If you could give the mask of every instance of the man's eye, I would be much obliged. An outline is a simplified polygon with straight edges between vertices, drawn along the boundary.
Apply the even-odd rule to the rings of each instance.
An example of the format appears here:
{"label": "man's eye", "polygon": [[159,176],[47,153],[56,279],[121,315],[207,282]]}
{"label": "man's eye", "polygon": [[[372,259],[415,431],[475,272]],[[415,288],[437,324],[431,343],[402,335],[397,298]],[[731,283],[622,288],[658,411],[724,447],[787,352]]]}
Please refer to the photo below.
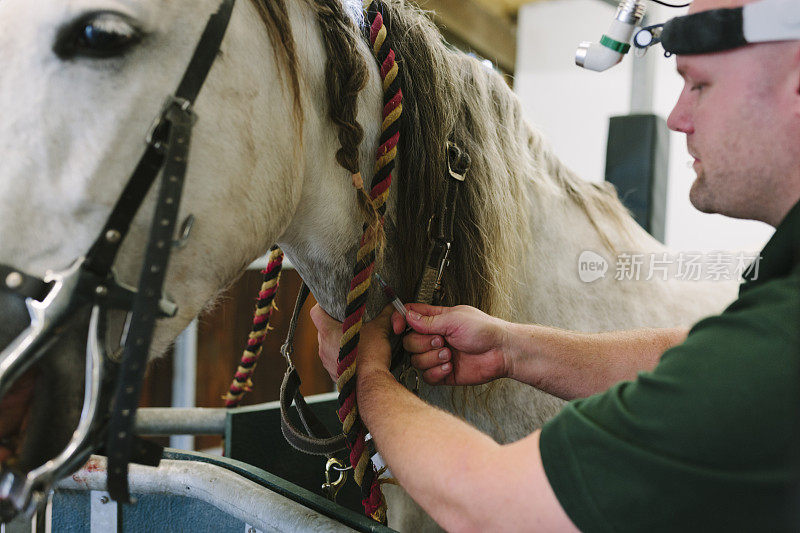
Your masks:
{"label": "man's eye", "polygon": [[691,86],[691,91],[702,91],[705,87],[706,89],[707,84],[703,83],[699,83]]}
{"label": "man's eye", "polygon": [[62,58],[70,58],[78,56],[105,58],[121,55],[132,46],[141,40],[141,32],[128,21],[127,17],[117,13],[107,12],[101,12],[86,16],[64,28],[59,33],[54,48],[55,53]]}

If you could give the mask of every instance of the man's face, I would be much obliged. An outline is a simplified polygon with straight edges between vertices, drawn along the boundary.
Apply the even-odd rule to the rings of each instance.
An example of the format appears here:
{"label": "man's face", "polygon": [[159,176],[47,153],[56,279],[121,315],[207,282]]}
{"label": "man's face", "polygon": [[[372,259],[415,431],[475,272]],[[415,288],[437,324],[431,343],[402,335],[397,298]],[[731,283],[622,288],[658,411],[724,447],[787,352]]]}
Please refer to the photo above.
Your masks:
{"label": "man's face", "polygon": [[[718,213],[733,217],[761,220],[776,225],[798,197],[784,207],[789,200],[784,182],[797,171],[799,122],[795,107],[800,81],[797,68],[799,45],[795,42],[750,45],[721,53],[677,56],[677,67],[686,84],[668,122],[670,129],[686,133],[689,152],[695,159],[693,167],[697,176],[690,193],[690,200],[698,210],[709,213]],[[746,0],[694,0],[689,13],[719,8],[736,7],[750,2]]]}

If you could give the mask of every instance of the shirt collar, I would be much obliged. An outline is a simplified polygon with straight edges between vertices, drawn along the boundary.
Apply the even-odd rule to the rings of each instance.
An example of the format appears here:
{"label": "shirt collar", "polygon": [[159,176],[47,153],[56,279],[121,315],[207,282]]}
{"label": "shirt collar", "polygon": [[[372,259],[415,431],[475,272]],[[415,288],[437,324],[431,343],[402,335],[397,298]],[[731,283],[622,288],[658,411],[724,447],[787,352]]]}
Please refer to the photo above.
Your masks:
{"label": "shirt collar", "polygon": [[756,279],[746,279],[739,292],[747,290],[770,280],[788,276],[793,269],[800,264],[800,202],[797,202],[777,227],[775,233],[765,246],[756,261],[759,261],[758,270],[758,275]]}

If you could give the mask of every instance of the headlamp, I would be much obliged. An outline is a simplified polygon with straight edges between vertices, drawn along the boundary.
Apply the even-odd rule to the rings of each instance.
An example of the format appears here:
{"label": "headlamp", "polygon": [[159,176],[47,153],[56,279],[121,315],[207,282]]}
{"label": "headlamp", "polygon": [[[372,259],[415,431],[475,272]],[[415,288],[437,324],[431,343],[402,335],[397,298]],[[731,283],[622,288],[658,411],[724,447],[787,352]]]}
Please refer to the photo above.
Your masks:
{"label": "headlamp", "polygon": [[711,10],[675,18],[662,25],[651,26],[640,30],[634,39],[634,46],[642,50],[660,42],[667,54],[701,54],[725,51],[749,44],[800,39],[800,3],[795,0],[763,0],[740,7]]}
{"label": "headlamp", "polygon": [[645,6],[641,0],[621,0],[612,23],[607,32],[603,34],[599,42],[595,43],[587,41],[581,42],[577,51],[575,60],[577,65],[590,70],[603,71],[619,63],[631,47],[630,41],[635,29],[641,22],[645,13]]}
{"label": "headlamp", "polygon": [[[677,54],[701,54],[719,52],[734,49],[748,44],[792,40],[800,40],[800,0],[761,0],[741,7],[710,10],[675,18],[663,24],[649,26],[639,29],[633,37],[632,47],[644,51],[661,42],[667,56]],[[638,24],[644,11],[643,0],[622,0],[611,28],[617,37],[612,43],[621,45],[612,47],[605,43],[609,41],[605,34],[599,44],[582,43],[576,55],[576,62],[579,66],[593,70],[602,71],[618,63],[627,51],[628,40],[634,33],[632,24]],[[619,32],[619,27],[624,24],[630,32]],[[627,13],[639,15],[624,17],[620,15]]]}

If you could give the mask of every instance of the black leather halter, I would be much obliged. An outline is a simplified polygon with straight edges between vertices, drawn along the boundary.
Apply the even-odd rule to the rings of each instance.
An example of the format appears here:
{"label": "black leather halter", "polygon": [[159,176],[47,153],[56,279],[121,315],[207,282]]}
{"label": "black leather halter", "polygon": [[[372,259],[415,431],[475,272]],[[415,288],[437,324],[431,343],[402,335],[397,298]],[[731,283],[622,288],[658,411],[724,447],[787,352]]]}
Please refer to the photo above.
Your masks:
{"label": "black leather halter", "polygon": [[[127,309],[131,314],[108,425],[106,449],[109,455],[108,487],[113,499],[128,502],[127,466],[132,453],[143,455],[134,449],[132,429],[156,318],[175,315],[177,307],[163,297],[163,284],[172,246],[186,169],[192,130],[196,117],[192,108],[216,57],[230,20],[235,0],[222,0],[216,13],[211,15],[177,90],[167,100],[147,136],[147,147],[100,234],[85,257],[77,259],[70,269],[38,279],[8,265],[0,265],[0,290],[24,298],[31,314],[31,326],[0,354],[0,398],[13,382],[42,356],[46,348],[59,334],[59,329],[80,309],[92,305],[94,318],[109,309]],[[102,443],[107,417],[101,400],[95,395],[93,409],[85,410],[101,420],[81,421],[82,436],[75,435],[58,466],[54,466],[35,479],[8,470],[0,475],[0,522],[6,521],[37,502],[35,496],[47,491],[58,478],[68,474]],[[142,203],[159,174],[162,178],[137,291],[124,287],[116,281],[112,268],[119,250]],[[86,348],[95,348],[104,341],[90,335]],[[95,372],[86,377],[104,379]]]}

